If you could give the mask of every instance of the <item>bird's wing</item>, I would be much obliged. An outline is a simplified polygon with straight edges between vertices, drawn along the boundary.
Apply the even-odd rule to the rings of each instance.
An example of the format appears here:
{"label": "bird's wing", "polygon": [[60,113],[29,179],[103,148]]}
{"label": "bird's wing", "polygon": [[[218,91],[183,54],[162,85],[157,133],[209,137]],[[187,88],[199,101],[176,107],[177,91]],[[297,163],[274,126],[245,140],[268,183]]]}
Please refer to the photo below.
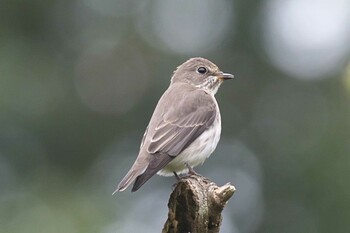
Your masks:
{"label": "bird's wing", "polygon": [[[152,129],[152,135],[149,135],[150,131],[149,127],[146,131],[141,147],[143,146],[146,137],[150,137],[150,142],[146,149],[147,151],[152,157],[145,171],[137,177],[133,186],[132,191],[138,190],[147,180],[164,167],[174,158],[178,155],[185,149],[200,135],[209,127],[213,124],[217,113],[216,110],[216,101],[209,95],[201,90],[193,90],[180,97],[170,106],[164,106],[160,119],[156,122],[154,131]],[[163,105],[167,103],[159,103]]]}
{"label": "bird's wing", "polygon": [[201,90],[195,90],[190,92],[185,96],[174,103],[173,106],[167,106],[164,111],[162,116],[159,122],[156,126],[147,150],[151,154],[162,153],[173,157],[178,155],[185,149],[200,135],[209,127],[212,125],[216,116],[216,104],[212,97],[203,91]]}

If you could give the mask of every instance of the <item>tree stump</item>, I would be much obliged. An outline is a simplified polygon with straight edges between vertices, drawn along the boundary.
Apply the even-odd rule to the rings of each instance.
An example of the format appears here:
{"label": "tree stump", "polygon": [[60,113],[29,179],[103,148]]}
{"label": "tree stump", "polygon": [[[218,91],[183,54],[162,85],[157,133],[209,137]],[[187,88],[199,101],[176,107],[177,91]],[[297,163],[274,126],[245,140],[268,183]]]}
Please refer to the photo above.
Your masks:
{"label": "tree stump", "polygon": [[228,183],[222,187],[218,187],[215,183],[200,175],[197,174],[181,179],[177,184],[170,197],[168,205],[169,210],[168,217],[163,229],[162,233],[218,233],[220,229],[222,218],[221,214],[225,206],[235,191],[235,187]]}

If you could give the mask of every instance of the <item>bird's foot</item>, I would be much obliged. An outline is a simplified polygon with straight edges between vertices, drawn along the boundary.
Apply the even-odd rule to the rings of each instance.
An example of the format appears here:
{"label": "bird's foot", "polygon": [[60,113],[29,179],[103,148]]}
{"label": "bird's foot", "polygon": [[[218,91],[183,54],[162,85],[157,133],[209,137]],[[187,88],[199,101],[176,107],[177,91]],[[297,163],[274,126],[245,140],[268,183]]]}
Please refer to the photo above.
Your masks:
{"label": "bird's foot", "polygon": [[198,173],[194,171],[194,170],[191,166],[186,163],[185,164],[188,169],[188,174],[189,176],[194,175],[200,175]]}
{"label": "bird's foot", "polygon": [[174,190],[176,187],[178,183],[179,182],[184,179],[188,178],[193,175],[195,176],[199,176],[201,175],[194,171],[194,170],[191,166],[186,163],[185,164],[186,168],[187,166],[188,172],[186,175],[181,175],[183,176],[178,175],[174,170],[173,173],[177,181],[177,182],[173,184],[172,189]]}

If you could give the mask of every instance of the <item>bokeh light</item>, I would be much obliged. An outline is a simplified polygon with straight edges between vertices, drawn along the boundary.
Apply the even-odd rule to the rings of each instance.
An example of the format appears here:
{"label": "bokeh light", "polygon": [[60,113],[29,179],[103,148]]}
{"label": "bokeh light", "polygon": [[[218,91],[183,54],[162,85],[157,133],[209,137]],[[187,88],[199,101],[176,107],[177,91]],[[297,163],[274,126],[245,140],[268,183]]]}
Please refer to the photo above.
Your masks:
{"label": "bokeh light", "polygon": [[263,38],[264,47],[271,61],[275,66],[293,77],[305,79],[314,79],[327,77],[334,72],[338,72],[344,66],[350,47],[349,43],[350,39],[350,2],[346,0],[295,0],[291,1],[269,0],[265,2],[262,14],[263,26],[261,31]]}
{"label": "bokeh light", "polygon": [[226,35],[234,30],[233,11],[232,2],[224,0],[215,1],[203,0],[188,1],[184,0],[179,1],[163,0],[156,0],[151,3],[151,8],[147,11],[143,12],[138,19],[138,28],[142,37],[156,49],[164,49],[172,53],[189,55],[194,54],[203,54],[210,51],[221,44]]}

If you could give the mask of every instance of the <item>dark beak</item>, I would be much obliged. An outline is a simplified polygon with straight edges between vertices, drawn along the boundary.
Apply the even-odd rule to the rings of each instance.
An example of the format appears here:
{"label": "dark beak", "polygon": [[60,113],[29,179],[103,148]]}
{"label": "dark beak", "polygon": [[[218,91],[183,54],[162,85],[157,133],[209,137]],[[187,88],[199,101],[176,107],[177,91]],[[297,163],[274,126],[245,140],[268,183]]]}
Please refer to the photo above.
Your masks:
{"label": "dark beak", "polygon": [[234,77],[234,75],[227,73],[219,73],[221,74],[217,75],[217,78],[221,80],[227,80],[235,78]]}

